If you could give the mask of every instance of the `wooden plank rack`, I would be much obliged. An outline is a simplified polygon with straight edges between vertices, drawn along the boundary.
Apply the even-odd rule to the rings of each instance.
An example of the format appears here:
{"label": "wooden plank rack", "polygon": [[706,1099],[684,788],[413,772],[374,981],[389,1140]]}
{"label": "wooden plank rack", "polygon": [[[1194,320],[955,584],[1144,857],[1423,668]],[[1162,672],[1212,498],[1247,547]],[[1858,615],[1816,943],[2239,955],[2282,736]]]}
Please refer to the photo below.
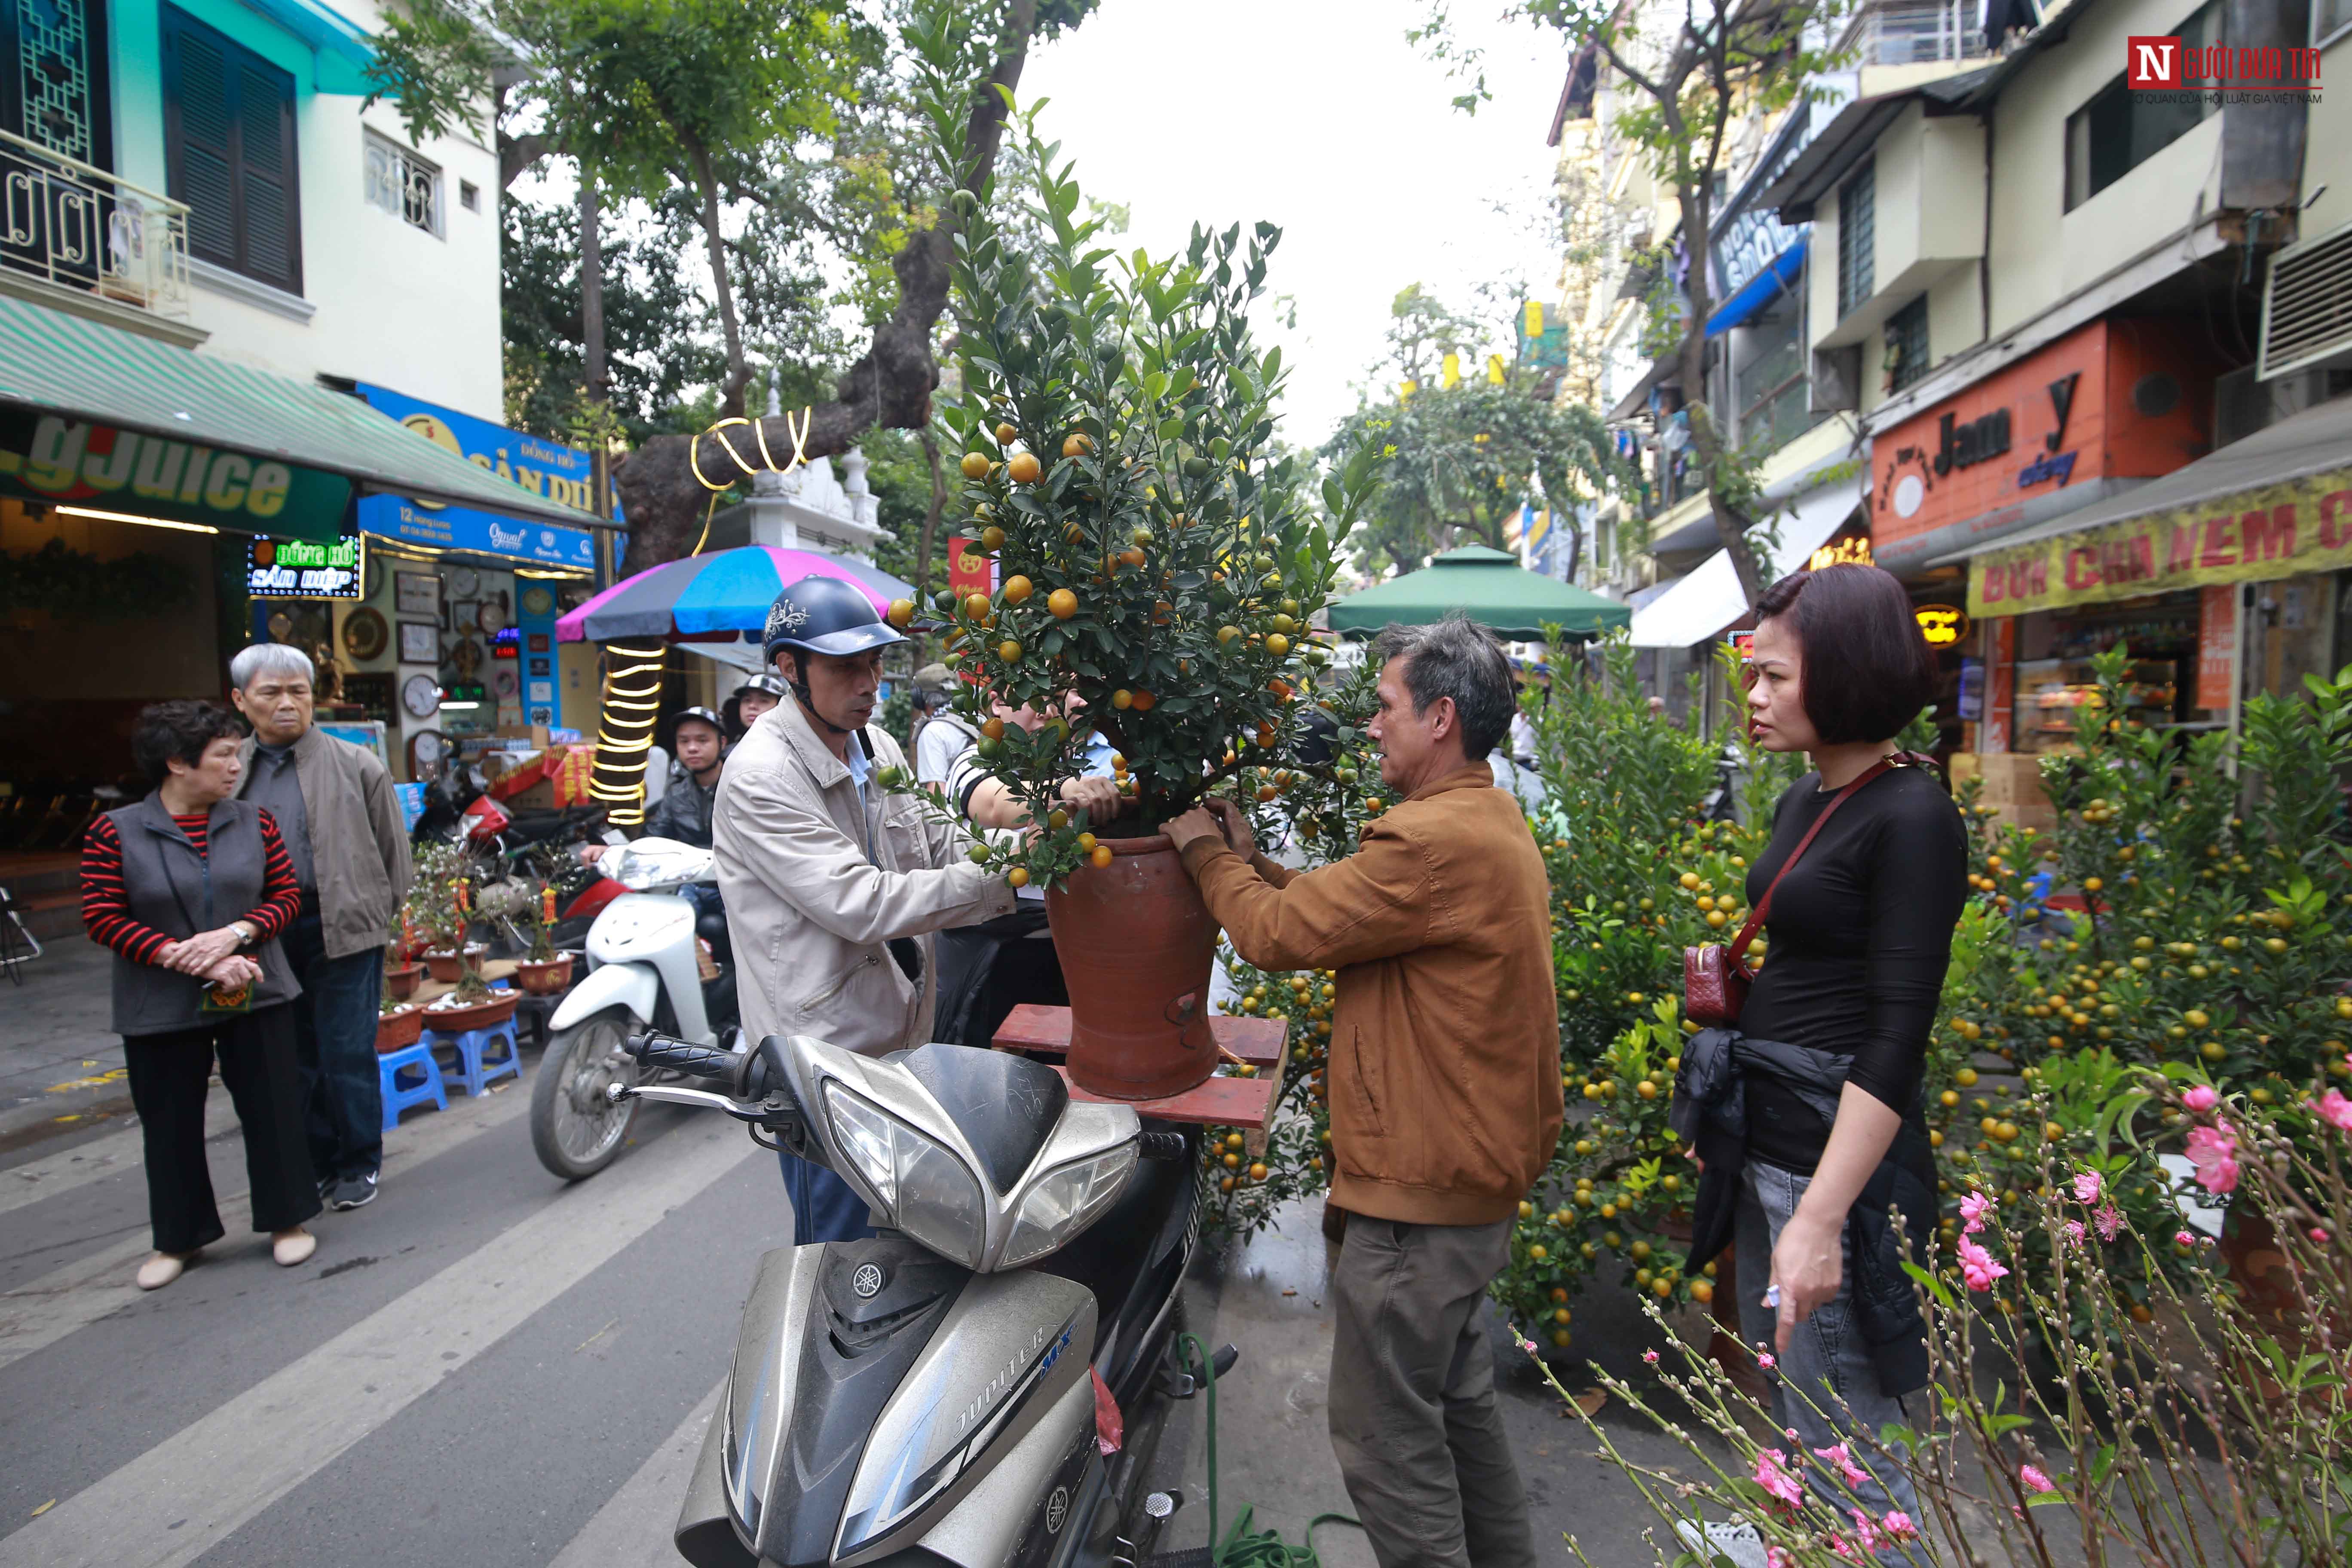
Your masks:
{"label": "wooden plank rack", "polygon": [[[1211,1019],[1213,1037],[1230,1063],[1255,1068],[1254,1077],[1213,1076],[1192,1089],[1166,1099],[1135,1101],[1094,1095],[1070,1082],[1071,1095],[1081,1101],[1131,1105],[1142,1119],[1196,1125],[1233,1127],[1262,1136],[1268,1127],[1280,1089],[1288,1029],[1282,1020],[1218,1015]],[[1021,1005],[1009,1015],[992,1040],[996,1048],[1049,1059],[1067,1083],[1068,1070],[1060,1059],[1067,1055],[1072,1030],[1069,1008]]]}

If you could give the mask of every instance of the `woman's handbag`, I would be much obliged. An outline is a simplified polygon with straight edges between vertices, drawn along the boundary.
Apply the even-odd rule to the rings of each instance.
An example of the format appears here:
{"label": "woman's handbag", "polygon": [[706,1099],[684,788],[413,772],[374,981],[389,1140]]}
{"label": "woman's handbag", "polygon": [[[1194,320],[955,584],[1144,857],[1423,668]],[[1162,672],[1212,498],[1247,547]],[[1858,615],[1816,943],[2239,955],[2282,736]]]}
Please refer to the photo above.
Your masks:
{"label": "woman's handbag", "polygon": [[1893,767],[1931,761],[1911,753],[1897,753],[1878,762],[1839,792],[1801,839],[1730,945],[1709,943],[1685,948],[1685,1017],[1704,1027],[1729,1027],[1738,1024],[1755,973],[1743,960],[1756,934],[1767,920],[1774,892],[1838,809],[1869,783]]}

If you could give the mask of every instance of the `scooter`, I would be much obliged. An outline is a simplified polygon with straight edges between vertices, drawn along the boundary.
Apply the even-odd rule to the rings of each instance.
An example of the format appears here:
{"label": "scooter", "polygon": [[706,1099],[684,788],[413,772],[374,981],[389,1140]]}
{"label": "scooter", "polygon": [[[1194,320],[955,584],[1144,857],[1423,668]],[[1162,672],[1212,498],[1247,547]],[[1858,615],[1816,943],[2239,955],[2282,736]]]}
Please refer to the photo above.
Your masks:
{"label": "scooter", "polygon": [[[609,1099],[608,1088],[637,1082],[637,1063],[623,1049],[629,1037],[653,1027],[710,1049],[730,1049],[738,1018],[733,970],[728,962],[724,917],[701,914],[679,889],[716,881],[712,852],[665,838],[646,837],[608,850],[597,865],[606,879],[626,890],[604,904],[588,928],[584,946],[587,972],[557,1005],[533,1089],[530,1124],[534,1151],[548,1171],[568,1181],[583,1180],[607,1166],[626,1143],[636,1112],[635,1100]],[[719,961],[713,979],[700,977],[698,937],[709,942]]]}
{"label": "scooter", "polygon": [[[704,1088],[618,1083],[606,1091],[616,1103],[647,1099],[714,1110],[745,1123],[753,1141],[828,1165],[867,1202],[879,1234],[869,1240],[775,1249],[762,1256],[746,1305],[726,1396],[709,1428],[673,1537],[696,1568],[1076,1568],[1141,1562],[1181,1494],[1140,1490],[1170,1410],[1196,1387],[1174,1359],[1182,1279],[1197,1241],[1198,1131],[1146,1131],[1132,1106],[1076,1101],[1052,1068],[1013,1054],[937,1043],[873,1059],[805,1036],[771,1037],[738,1054],[652,1034],[628,1042],[636,1063],[706,1080]],[[1228,1345],[1211,1363],[1221,1376],[1238,1356]]]}

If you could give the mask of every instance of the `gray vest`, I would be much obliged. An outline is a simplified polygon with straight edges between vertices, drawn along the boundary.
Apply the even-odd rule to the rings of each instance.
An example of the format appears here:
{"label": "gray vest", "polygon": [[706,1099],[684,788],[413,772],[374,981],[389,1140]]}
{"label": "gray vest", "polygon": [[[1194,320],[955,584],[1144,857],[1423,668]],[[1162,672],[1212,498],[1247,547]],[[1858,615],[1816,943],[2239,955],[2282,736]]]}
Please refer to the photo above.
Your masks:
{"label": "gray vest", "polygon": [[[233,798],[215,803],[209,813],[206,852],[201,856],[163,805],[157,793],[136,805],[110,812],[120,840],[131,917],[176,941],[220,927],[250,912],[262,902],[268,875],[258,806]],[[203,981],[157,965],[132,963],[117,952],[112,964],[112,1028],[126,1037],[187,1029],[226,1016],[202,1013]],[[256,1008],[291,1000],[301,991],[274,938],[251,953],[264,970],[252,1004]]]}

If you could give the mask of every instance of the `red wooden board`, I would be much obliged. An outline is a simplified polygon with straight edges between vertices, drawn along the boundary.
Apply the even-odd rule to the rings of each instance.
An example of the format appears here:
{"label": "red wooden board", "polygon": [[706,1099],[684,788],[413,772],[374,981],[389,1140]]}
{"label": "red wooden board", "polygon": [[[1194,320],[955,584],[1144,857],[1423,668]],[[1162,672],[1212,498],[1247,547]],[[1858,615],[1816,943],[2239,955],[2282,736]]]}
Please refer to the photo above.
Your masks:
{"label": "red wooden board", "polygon": [[[1265,1131],[1270,1121],[1279,1086],[1278,1077],[1213,1077],[1192,1089],[1165,1099],[1141,1101],[1122,1100],[1092,1094],[1070,1082],[1071,1097],[1084,1102],[1130,1105],[1143,1119],[1192,1124]],[[1054,1069],[1068,1081],[1068,1068],[1056,1063]]]}
{"label": "red wooden board", "polygon": [[[992,1039],[995,1048],[1063,1057],[1068,1052],[1072,1032],[1071,1015],[1067,1007],[1020,1005],[1010,1013]],[[1282,1060],[1287,1026],[1282,1019],[1216,1015],[1210,1019],[1213,1040],[1240,1061],[1266,1069]]]}

